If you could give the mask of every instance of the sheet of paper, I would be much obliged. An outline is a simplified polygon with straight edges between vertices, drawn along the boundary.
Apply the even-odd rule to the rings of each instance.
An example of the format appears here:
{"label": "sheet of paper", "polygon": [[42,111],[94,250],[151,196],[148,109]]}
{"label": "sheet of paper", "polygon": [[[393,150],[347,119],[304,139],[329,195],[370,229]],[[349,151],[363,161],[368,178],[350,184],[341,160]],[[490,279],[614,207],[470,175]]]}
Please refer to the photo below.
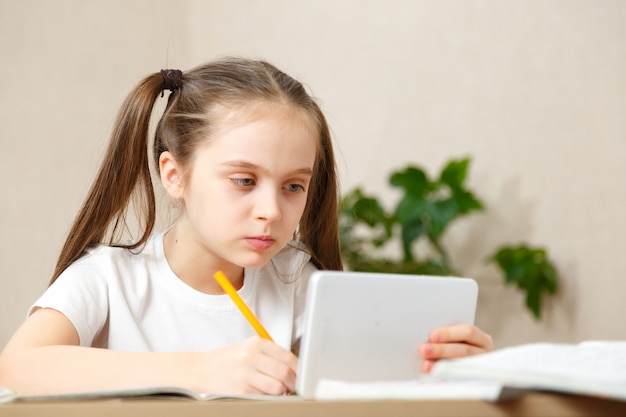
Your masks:
{"label": "sheet of paper", "polygon": [[516,389],[515,393],[503,389],[502,385],[496,382],[479,380],[465,381],[443,381],[425,377],[416,380],[400,381],[360,382],[359,383],[333,380],[322,380],[318,385],[315,398],[319,400],[396,399],[419,400],[461,400],[474,399],[494,401],[520,394]]}

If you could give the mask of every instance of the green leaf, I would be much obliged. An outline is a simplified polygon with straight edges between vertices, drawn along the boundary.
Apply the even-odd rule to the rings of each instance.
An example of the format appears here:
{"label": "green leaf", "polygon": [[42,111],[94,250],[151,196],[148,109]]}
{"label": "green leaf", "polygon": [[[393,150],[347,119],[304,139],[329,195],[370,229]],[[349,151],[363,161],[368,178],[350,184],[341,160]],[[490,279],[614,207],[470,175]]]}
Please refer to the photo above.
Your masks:
{"label": "green leaf", "polygon": [[[392,236],[392,230],[395,220],[386,214],[384,210],[376,198],[365,195],[360,188],[356,188],[347,194],[342,200],[342,207],[339,226],[341,251],[345,258],[350,258],[352,253],[357,253],[361,251],[370,244],[376,247],[384,245]],[[373,231],[367,242],[362,237],[356,237],[353,233],[355,227],[360,224],[365,225]]]}
{"label": "green leaf", "polygon": [[426,211],[427,213],[429,201],[421,196],[406,194],[399,202],[396,208],[394,215],[398,222],[402,225],[406,223],[410,223],[421,218]]}
{"label": "green leaf", "polygon": [[425,227],[423,222],[419,218],[415,218],[413,221],[409,221],[402,224],[401,232],[402,246],[403,248],[404,262],[414,261],[414,257],[412,253],[412,248],[413,242],[426,233]]}
{"label": "green leaf", "polygon": [[526,304],[536,318],[540,318],[541,314],[541,302],[543,294],[547,293],[552,294],[556,292],[558,287],[557,282],[558,277],[554,266],[548,258],[545,250],[541,248],[532,248],[525,245],[517,246],[503,246],[496,253],[490,257],[490,261],[495,262],[503,272],[505,276],[505,283],[515,285],[526,293]]}
{"label": "green leaf", "polygon": [[453,199],[447,199],[445,200],[437,201],[431,204],[429,208],[428,214],[430,218],[430,225],[429,236],[435,240],[441,236],[449,224],[458,214],[458,203]]}
{"label": "green leaf", "polygon": [[526,304],[536,318],[540,318],[541,312],[541,292],[539,289],[531,287],[528,290],[526,297]]}
{"label": "green leaf", "polygon": [[384,209],[375,197],[370,197],[363,194],[359,187],[345,197],[342,204],[342,214],[358,222],[361,222],[371,227],[381,224],[386,226],[391,222]]}
{"label": "green leaf", "polygon": [[412,166],[408,166],[405,170],[396,172],[393,173],[390,177],[389,183],[393,186],[403,188],[407,195],[418,196],[424,196],[433,190],[433,185],[424,171],[418,167]]}
{"label": "green leaf", "polygon": [[447,184],[452,190],[458,190],[463,189],[463,184],[465,180],[467,175],[467,171],[469,164],[469,158],[458,160],[452,160],[445,166],[440,175],[440,182]]}
{"label": "green leaf", "polygon": [[452,194],[452,198],[456,203],[458,210],[459,215],[467,214],[473,211],[482,211],[484,208],[482,202],[475,197],[471,192],[463,190],[457,190]]}

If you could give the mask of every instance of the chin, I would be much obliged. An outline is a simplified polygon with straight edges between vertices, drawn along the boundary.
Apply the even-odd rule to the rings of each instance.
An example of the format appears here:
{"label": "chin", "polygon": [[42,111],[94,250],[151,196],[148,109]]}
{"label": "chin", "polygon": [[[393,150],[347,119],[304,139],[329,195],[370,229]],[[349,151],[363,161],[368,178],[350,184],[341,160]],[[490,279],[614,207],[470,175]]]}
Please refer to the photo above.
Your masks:
{"label": "chin", "polygon": [[247,268],[260,268],[264,266],[272,259],[273,255],[271,256],[262,256],[248,257],[246,260],[242,259],[240,263],[237,263],[241,266]]}

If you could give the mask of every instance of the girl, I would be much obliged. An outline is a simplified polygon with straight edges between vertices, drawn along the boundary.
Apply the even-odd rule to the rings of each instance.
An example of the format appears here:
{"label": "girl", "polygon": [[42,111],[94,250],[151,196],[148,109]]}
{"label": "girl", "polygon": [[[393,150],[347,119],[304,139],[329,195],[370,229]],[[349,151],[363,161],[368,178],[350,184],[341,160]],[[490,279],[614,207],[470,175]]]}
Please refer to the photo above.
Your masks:
{"label": "girl", "polygon": [[[322,112],[300,83],[266,62],[228,58],[187,71],[165,70],[146,77],[126,99],[118,116],[105,160],[64,245],[48,291],[32,306],[27,319],[0,355],[0,384],[27,394],[122,388],[152,385],[183,386],[200,392],[280,394],[294,390],[298,359],[289,351],[301,339],[303,303],[308,278],[315,269],[342,270],[338,241],[338,189],[330,133]],[[477,353],[492,349],[491,337],[473,326],[463,325],[434,330],[431,342],[420,347],[427,368],[437,359]],[[152,153],[155,169],[168,196],[182,204],[179,217],[166,232],[154,232],[156,205],[149,164],[149,121],[154,103],[166,89],[171,91],[164,113],[156,127]],[[212,276],[222,269],[272,336],[275,343],[258,337]],[[120,236],[129,226],[125,218],[134,212],[140,220],[139,237],[135,243],[122,244]]]}

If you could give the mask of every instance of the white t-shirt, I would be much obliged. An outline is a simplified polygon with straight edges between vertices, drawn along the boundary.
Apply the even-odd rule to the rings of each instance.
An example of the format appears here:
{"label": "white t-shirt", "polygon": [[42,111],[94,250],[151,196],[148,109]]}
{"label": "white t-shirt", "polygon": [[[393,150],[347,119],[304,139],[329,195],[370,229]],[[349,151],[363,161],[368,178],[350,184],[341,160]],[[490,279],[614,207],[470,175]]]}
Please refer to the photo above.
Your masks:
{"label": "white t-shirt", "polygon": [[[50,308],[60,311],[72,322],[78,333],[81,345],[128,351],[207,351],[235,343],[256,333],[227,295],[209,295],[193,289],[178,278],[170,268],[164,254],[162,233],[154,233],[142,251],[134,254],[125,249],[101,246],[92,250],[65,270],[31,308],[31,312],[38,308]],[[296,348],[302,333],[305,297],[308,281],[315,268],[309,261],[310,256],[288,245],[264,267],[256,269],[245,269],[244,283],[239,293],[276,342],[285,349]]]}

